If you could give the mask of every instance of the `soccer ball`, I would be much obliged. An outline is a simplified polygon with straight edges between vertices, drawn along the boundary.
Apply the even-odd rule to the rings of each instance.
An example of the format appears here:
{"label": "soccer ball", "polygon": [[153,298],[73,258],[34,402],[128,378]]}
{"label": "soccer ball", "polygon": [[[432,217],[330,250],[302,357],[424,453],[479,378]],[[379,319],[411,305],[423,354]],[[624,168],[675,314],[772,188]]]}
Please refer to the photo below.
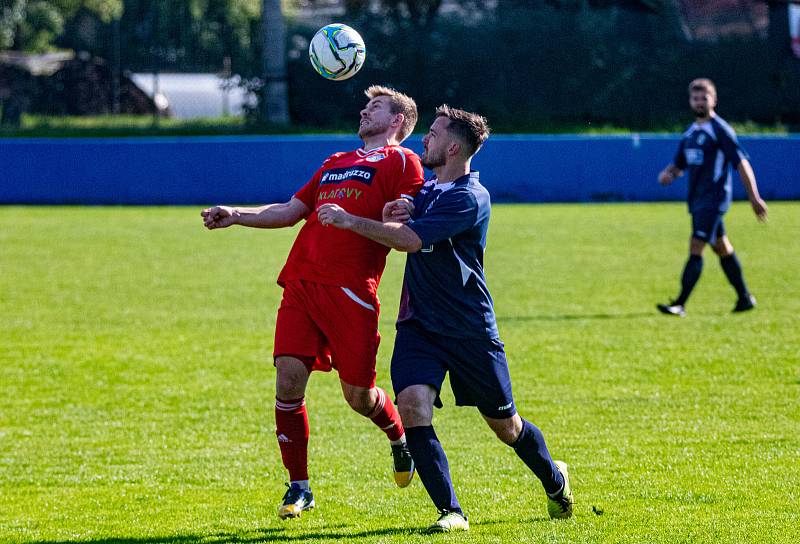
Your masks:
{"label": "soccer ball", "polygon": [[361,36],[352,28],[343,24],[329,24],[318,30],[312,39],[309,48],[309,56],[312,64],[317,73],[330,80],[345,80],[356,74],[362,66],[366,55],[365,45]]}

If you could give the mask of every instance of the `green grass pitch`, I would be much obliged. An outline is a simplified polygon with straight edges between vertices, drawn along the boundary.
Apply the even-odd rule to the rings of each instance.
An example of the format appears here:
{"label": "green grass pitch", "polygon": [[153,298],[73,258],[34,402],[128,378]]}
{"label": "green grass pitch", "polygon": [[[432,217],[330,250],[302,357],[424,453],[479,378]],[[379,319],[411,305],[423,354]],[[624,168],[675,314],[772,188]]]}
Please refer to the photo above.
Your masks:
{"label": "green grass pitch", "polygon": [[[496,440],[474,409],[453,407],[450,390],[444,391],[445,409],[436,412],[435,423],[449,457],[458,494],[472,524],[470,534],[429,537],[419,532],[437,516],[418,479],[407,489],[394,488],[385,436],[344,404],[335,374],[314,374],[307,395],[311,426],[310,469],[318,507],[298,520],[279,521],[275,514],[286,478],[273,432],[274,369],[271,360],[274,319],[281,291],[275,282],[296,230],[266,231],[238,228],[212,232],[203,230],[198,208],[3,207],[0,231],[0,543],[118,542],[123,544],[448,542],[679,543],[798,542],[800,517],[800,203],[772,203],[770,223],[759,226],[746,204],[737,203],[725,221],[760,307],[744,315],[730,315],[735,297],[711,252],[684,320],[659,315],[653,305],[675,295],[688,244],[689,218],[681,203],[586,205],[499,205],[494,208],[486,265],[521,414],[540,425],[555,456],[570,463],[577,505],[574,519],[561,523],[547,520],[543,490],[511,450]],[[388,367],[404,257],[391,254],[381,289],[382,304],[379,385],[390,390]]]}

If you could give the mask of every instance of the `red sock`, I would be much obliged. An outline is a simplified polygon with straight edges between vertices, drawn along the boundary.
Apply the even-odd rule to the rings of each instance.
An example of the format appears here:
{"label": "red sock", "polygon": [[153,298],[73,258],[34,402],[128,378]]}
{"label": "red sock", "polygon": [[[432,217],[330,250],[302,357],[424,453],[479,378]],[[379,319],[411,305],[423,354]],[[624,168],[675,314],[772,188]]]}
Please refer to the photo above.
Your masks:
{"label": "red sock", "polygon": [[399,440],[403,436],[404,431],[399,414],[392,402],[381,388],[376,388],[378,395],[378,399],[375,408],[368,416],[375,424],[383,430],[391,441]]}
{"label": "red sock", "polygon": [[283,462],[289,473],[290,481],[308,480],[307,456],[309,433],[309,426],[304,397],[298,399],[284,400],[276,398],[275,410],[276,432]]}

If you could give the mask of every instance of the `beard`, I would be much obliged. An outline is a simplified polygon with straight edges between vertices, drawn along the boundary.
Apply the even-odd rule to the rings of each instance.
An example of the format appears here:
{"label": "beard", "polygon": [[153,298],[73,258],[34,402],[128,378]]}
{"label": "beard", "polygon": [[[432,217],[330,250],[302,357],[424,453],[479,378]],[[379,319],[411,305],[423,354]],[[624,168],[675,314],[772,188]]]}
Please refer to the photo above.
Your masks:
{"label": "beard", "polygon": [[693,109],[693,113],[698,117],[707,117],[711,109],[706,106],[699,106],[694,108]]}
{"label": "beard", "polygon": [[385,133],[390,126],[388,122],[381,125],[374,122],[371,122],[366,125],[359,127],[358,134],[359,138],[363,139],[368,138],[379,135]]}
{"label": "beard", "polygon": [[438,154],[433,153],[429,151],[424,151],[421,160],[423,166],[429,169],[433,169],[439,167],[444,166],[446,162],[444,153],[442,152]]}

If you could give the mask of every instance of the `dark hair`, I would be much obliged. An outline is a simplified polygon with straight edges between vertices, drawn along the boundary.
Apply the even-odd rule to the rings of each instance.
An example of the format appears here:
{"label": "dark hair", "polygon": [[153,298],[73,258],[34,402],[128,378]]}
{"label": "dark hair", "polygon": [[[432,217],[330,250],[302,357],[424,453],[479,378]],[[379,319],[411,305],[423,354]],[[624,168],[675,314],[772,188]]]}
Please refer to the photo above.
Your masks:
{"label": "dark hair", "polygon": [[465,149],[468,157],[473,156],[480,148],[490,135],[490,129],[487,121],[484,117],[477,114],[454,108],[444,104],[436,108],[436,118],[445,117],[449,120],[447,130],[465,144]]}
{"label": "dark hair", "polygon": [[706,78],[698,78],[690,82],[689,87],[689,93],[696,92],[705,92],[711,95],[716,98],[717,94],[715,85],[710,79]]}
{"label": "dark hair", "polygon": [[365,92],[366,96],[371,99],[380,96],[388,96],[390,105],[390,111],[392,114],[403,113],[404,119],[399,136],[401,141],[405,140],[413,131],[418,118],[417,107],[415,101],[409,96],[389,87],[377,85],[371,85]]}

